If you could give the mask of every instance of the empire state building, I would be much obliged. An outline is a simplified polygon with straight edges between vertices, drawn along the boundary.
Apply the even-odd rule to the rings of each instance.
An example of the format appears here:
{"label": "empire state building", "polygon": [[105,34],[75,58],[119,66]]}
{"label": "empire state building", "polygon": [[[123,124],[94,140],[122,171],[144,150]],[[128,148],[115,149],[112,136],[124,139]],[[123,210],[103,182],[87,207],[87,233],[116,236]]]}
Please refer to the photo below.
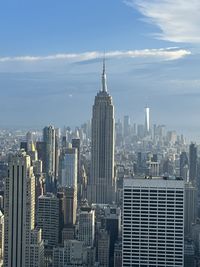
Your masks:
{"label": "empire state building", "polygon": [[116,183],[114,175],[114,127],[115,123],[114,116],[114,107],[112,102],[112,98],[107,91],[106,75],[105,68],[105,61],[103,62],[102,85],[102,89],[97,93],[93,107],[92,124],[92,131],[91,164],[91,169],[89,183],[88,198],[91,203],[107,204],[112,203],[115,199]]}

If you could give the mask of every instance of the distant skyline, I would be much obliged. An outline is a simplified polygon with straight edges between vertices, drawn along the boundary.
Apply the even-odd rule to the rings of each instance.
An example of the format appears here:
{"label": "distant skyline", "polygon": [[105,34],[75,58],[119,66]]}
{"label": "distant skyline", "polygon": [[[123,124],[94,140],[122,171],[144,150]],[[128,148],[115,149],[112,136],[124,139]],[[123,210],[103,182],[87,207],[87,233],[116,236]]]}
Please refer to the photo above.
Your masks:
{"label": "distant skyline", "polygon": [[144,123],[144,108],[147,102],[150,107],[152,123],[158,123],[166,124],[168,128],[175,129],[195,138],[199,136],[200,128],[199,124],[200,110],[200,82],[199,73],[200,51],[199,47],[200,39],[200,3],[194,0],[189,1],[183,0],[174,1],[170,0],[153,1],[143,0],[96,0],[74,0],[46,1],[9,0],[0,3],[0,37],[0,128],[14,125],[40,127],[51,123],[59,126],[66,125],[75,126],[91,118],[93,101],[97,91],[101,89],[102,56],[106,50],[106,67],[108,83],[108,89],[113,98],[116,112],[116,118],[121,118],[127,114],[136,122]]}

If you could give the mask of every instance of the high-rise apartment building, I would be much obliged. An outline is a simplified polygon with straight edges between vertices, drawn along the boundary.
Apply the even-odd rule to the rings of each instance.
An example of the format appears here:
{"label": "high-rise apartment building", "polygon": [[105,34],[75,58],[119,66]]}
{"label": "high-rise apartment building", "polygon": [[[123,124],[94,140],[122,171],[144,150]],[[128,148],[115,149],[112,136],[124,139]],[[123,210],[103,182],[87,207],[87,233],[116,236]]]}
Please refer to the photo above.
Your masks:
{"label": "high-rise apartment building", "polygon": [[95,98],[95,102],[93,106],[92,125],[92,133],[91,156],[91,172],[89,182],[88,198],[90,202],[95,203],[112,203],[115,198],[116,184],[114,173],[114,127],[115,123],[114,116],[114,107],[112,102],[112,98],[107,91],[106,77],[105,68],[105,63],[103,64],[102,85],[102,90],[98,92]]}
{"label": "high-rise apartment building", "polygon": [[184,249],[184,180],[156,178],[154,179],[136,178],[124,180],[123,199],[123,232],[122,255],[122,267],[129,267],[133,266],[138,267],[145,267],[149,266],[156,267],[183,267]]}
{"label": "high-rise apartment building", "polygon": [[9,161],[8,175],[5,181],[5,209],[4,213],[5,219],[5,235],[4,258],[4,267],[20,267],[24,266],[28,267],[32,265],[30,265],[30,254],[31,232],[34,228],[35,222],[35,178],[33,172],[33,168],[31,165],[31,161],[30,157],[25,152],[21,151],[11,157]]}

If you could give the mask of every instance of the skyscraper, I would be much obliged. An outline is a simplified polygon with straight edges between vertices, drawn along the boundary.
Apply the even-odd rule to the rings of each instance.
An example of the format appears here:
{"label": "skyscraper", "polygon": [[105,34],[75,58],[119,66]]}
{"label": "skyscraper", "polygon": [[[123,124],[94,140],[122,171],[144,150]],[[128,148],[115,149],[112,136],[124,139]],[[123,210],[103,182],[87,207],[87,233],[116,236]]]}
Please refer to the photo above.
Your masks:
{"label": "skyscraper", "polygon": [[78,166],[77,155],[77,149],[75,148],[67,148],[65,151],[65,152],[62,159],[62,177],[61,186],[64,187],[66,186],[69,187],[77,188],[77,170]]}
{"label": "skyscraper", "polygon": [[30,266],[30,252],[31,236],[31,232],[34,228],[35,220],[35,178],[33,172],[33,168],[31,165],[31,161],[30,156],[26,155],[26,153],[21,151],[15,155],[13,155],[9,161],[8,175],[5,181],[5,214],[4,212],[5,220],[5,235],[4,258],[4,267],[15,267]]}
{"label": "skyscraper", "polygon": [[76,188],[72,187],[65,187],[64,190],[63,206],[64,214],[64,226],[71,226],[75,225],[76,221],[77,207],[77,192]]}
{"label": "skyscraper", "polygon": [[92,125],[92,137],[91,160],[91,170],[89,182],[89,187],[88,198],[90,202],[97,203],[112,203],[115,197],[115,185],[116,183],[114,175],[114,127],[115,123],[114,116],[114,107],[112,102],[112,98],[107,91],[106,75],[105,70],[105,60],[103,64],[102,83],[102,89],[97,94],[95,98],[95,102],[93,106]]}
{"label": "skyscraper", "polygon": [[156,178],[151,179],[137,178],[124,180],[123,205],[123,240],[122,257],[123,267],[128,267],[135,266],[140,267],[145,266],[166,267],[183,267],[184,245],[184,180]]}
{"label": "skyscraper", "polygon": [[39,196],[38,201],[37,223],[38,227],[42,229],[42,239],[44,239],[46,252],[48,250],[52,250],[52,248],[58,244],[59,230],[59,200],[56,196],[51,193],[46,193],[48,194]]}
{"label": "skyscraper", "polygon": [[91,207],[87,205],[87,203],[81,207],[79,215],[79,223],[78,240],[81,241],[82,241],[85,246],[91,246],[91,248],[94,244],[95,232],[95,211],[91,209]]}
{"label": "skyscraper", "polygon": [[46,188],[47,192],[55,191],[54,190],[54,188],[56,180],[57,171],[56,169],[58,165],[56,162],[57,158],[57,154],[58,146],[56,138],[56,132],[54,127],[52,126],[48,126],[43,129],[43,139],[44,143],[45,155],[44,163],[46,175]]}
{"label": "skyscraper", "polygon": [[110,237],[108,233],[105,229],[100,229],[100,231],[98,235],[98,244],[97,255],[98,261],[100,265],[100,266],[104,267],[108,267],[109,265],[109,256],[110,250],[109,252],[110,244]]}
{"label": "skyscraper", "polygon": [[149,135],[150,131],[150,109],[147,105],[145,108],[145,135]]}
{"label": "skyscraper", "polygon": [[109,205],[107,208],[106,206],[104,210],[105,214],[105,228],[109,234],[110,236],[110,246],[109,251],[110,249],[109,256],[109,267],[113,267],[114,261],[114,246],[116,242],[120,236],[121,230],[121,209],[114,205]]}
{"label": "skyscraper", "polygon": [[77,167],[78,165],[77,170],[77,180],[79,184],[80,182],[80,171],[81,167],[80,169],[81,164],[80,159],[80,143],[81,145],[80,140],[80,138],[73,138],[72,141],[72,147],[77,149]]}
{"label": "skyscraper", "polygon": [[189,181],[194,185],[196,185],[197,179],[197,146],[193,143],[191,143],[189,149]]}
{"label": "skyscraper", "polygon": [[191,237],[192,229],[192,224],[196,223],[197,215],[197,188],[192,185],[192,183],[188,182],[189,183],[185,183],[185,218],[184,222],[185,236],[187,237]]}

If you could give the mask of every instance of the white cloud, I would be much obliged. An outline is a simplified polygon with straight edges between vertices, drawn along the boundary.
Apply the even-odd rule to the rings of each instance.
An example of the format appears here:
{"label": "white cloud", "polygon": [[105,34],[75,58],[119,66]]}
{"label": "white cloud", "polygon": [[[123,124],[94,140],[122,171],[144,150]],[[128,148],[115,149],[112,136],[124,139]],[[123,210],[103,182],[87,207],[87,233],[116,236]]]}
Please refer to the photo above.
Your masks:
{"label": "white cloud", "polygon": [[[191,54],[190,50],[180,49],[176,47],[171,47],[171,48],[149,49],[139,50],[117,51],[112,51],[105,53],[106,58],[143,58],[152,57],[164,60],[173,60],[178,59]],[[101,58],[104,56],[104,52],[94,51],[93,52],[77,53],[71,54],[65,53],[67,54],[59,54],[44,56],[28,56],[6,57],[0,57],[0,63],[11,62],[35,62],[42,61],[59,60],[63,60],[71,62],[86,61]]]}
{"label": "white cloud", "polygon": [[124,2],[129,5],[139,10],[145,17],[147,21],[156,25],[161,31],[161,33],[155,34],[157,38],[165,40],[174,42],[195,43],[200,43],[200,1],[198,0],[125,0]]}

